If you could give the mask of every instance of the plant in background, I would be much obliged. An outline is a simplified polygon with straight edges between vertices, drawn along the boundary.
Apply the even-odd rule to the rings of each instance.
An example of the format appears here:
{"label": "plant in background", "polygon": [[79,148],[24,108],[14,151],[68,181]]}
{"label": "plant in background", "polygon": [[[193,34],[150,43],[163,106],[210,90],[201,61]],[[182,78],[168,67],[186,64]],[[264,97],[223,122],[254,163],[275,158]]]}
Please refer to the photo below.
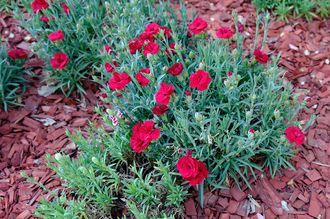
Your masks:
{"label": "plant in background", "polygon": [[25,69],[23,67],[24,62],[28,58],[28,54],[25,50],[19,49],[14,49],[7,51],[5,47],[0,47],[0,106],[6,111],[8,110],[10,105],[19,105],[18,97],[23,93],[25,89],[24,82],[25,81],[24,76]]}
{"label": "plant in background", "polygon": [[258,10],[263,11],[270,10],[274,10],[274,13],[282,20],[288,22],[288,16],[292,15],[297,18],[298,17],[303,17],[309,21],[318,16],[319,14],[323,18],[329,17],[330,0],[303,0],[299,1],[293,0],[253,0],[253,4],[255,5]]}

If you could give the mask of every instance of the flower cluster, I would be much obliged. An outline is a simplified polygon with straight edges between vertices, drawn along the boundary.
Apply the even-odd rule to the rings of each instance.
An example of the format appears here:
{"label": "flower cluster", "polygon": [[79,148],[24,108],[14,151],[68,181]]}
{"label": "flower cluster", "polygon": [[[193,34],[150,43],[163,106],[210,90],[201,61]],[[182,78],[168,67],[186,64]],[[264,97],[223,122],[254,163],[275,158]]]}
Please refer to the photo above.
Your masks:
{"label": "flower cluster", "polygon": [[[63,52],[56,52],[50,60],[50,63],[53,69],[58,70],[63,70],[67,65],[69,61],[68,55]],[[45,0],[35,0],[31,3],[31,7],[34,13],[39,13],[41,14],[40,18],[40,20],[46,23],[50,22],[49,21],[49,18],[41,13],[48,8],[50,4]],[[48,35],[48,39],[53,42],[58,42],[56,41],[64,40],[65,36],[63,32],[59,29],[59,30],[53,32]],[[60,4],[64,12],[67,16],[70,12],[70,10],[68,6],[65,2],[60,2]],[[53,0],[50,1],[53,3]],[[51,18],[54,19],[54,17]]]}
{"label": "flower cluster", "polygon": [[[150,110],[155,116],[154,120],[140,121],[133,126],[131,132],[130,146],[135,152],[140,153],[148,148],[150,143],[159,139],[162,125],[158,124],[160,128],[155,128],[158,117],[163,118],[167,118],[162,116],[176,110],[175,105],[178,100],[183,94],[187,100],[193,101],[193,92],[199,93],[213,92],[212,88],[218,86],[214,80],[218,80],[212,71],[207,71],[203,64],[196,66],[194,71],[188,68],[186,60],[195,55],[182,55],[180,58],[180,46],[176,46],[177,41],[174,41],[171,37],[173,32],[167,28],[156,23],[151,23],[146,26],[143,33],[128,42],[128,49],[130,54],[134,54],[138,53],[143,54],[143,62],[151,63],[154,60],[158,60],[162,58],[170,63],[162,68],[167,73],[167,77],[159,79],[155,68],[146,67],[139,70],[135,75],[136,83],[132,83],[130,86],[138,86],[140,90],[143,88],[154,95],[154,104]],[[194,186],[202,183],[204,179],[208,177],[208,171],[205,163],[188,155],[179,159],[177,163],[177,169],[184,179]],[[109,88],[113,91],[120,91],[125,89],[132,81],[131,74],[126,72],[121,73],[115,72],[114,64],[106,63],[105,67],[108,72],[113,73],[108,82]],[[188,25],[187,37],[192,38],[196,35],[207,36],[208,23],[201,18],[197,18]],[[238,22],[237,33],[226,27],[220,27],[216,34],[216,39],[223,40],[231,40],[235,34],[241,34],[244,30],[244,26]],[[294,142],[298,145],[303,144],[303,133],[299,130],[290,127],[284,131],[290,143]],[[236,72],[228,71],[227,78],[222,83],[231,90],[238,86],[241,76]],[[260,49],[256,49],[253,54],[256,61],[260,64],[264,65],[268,63],[268,55]],[[245,133],[249,136],[248,139],[253,139],[259,132],[251,127]],[[113,49],[104,47],[104,51],[111,53]],[[208,136],[207,143],[212,144],[212,136]],[[197,122],[202,122],[204,117],[201,115]],[[185,84],[189,85],[189,89],[183,86]],[[166,43],[163,42],[165,36],[166,38]],[[129,92],[124,90],[123,94]],[[166,136],[166,131],[163,136]],[[158,54],[154,57],[152,56]]]}

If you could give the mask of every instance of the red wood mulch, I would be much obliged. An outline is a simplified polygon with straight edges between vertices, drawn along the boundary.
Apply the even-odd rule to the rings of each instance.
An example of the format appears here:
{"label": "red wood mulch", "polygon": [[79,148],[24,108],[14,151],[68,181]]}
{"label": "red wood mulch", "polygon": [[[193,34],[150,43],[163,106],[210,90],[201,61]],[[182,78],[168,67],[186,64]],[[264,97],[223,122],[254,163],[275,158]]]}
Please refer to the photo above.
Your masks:
{"label": "red wood mulch", "polygon": [[[273,179],[267,175],[262,178],[260,173],[257,180],[251,179],[253,190],[249,190],[247,186],[243,186],[243,192],[233,185],[230,189],[224,189],[213,192],[206,192],[205,197],[206,206],[203,210],[199,208],[195,197],[188,200],[185,204],[187,218],[191,219],[212,218],[230,219],[249,218],[257,219],[265,218],[269,219],[276,218],[296,218],[300,219],[315,218],[330,218],[330,85],[330,20],[317,19],[310,23],[298,18],[298,20],[293,20],[288,24],[272,20],[266,50],[281,54],[282,58],[280,64],[287,71],[286,76],[295,86],[295,91],[305,95],[301,97],[310,98],[308,110],[301,112],[298,119],[307,121],[313,113],[318,116],[315,124],[308,130],[305,144],[298,148],[298,154],[291,160],[297,171],[285,170]],[[214,35],[216,30],[221,26],[231,26],[231,12],[234,8],[239,15],[247,19],[247,25],[245,33],[248,37],[247,46],[253,40],[255,31],[255,9],[249,1],[239,0],[212,0],[206,1],[188,0],[188,7],[197,9],[198,14],[210,24],[210,33]],[[282,203],[287,205],[282,208]]]}
{"label": "red wood mulch", "polygon": [[[282,58],[280,63],[287,71],[287,76],[294,84],[298,93],[304,93],[306,97],[310,97],[308,109],[300,114],[300,119],[307,120],[313,113],[319,117],[316,122],[308,132],[305,145],[299,148],[297,156],[291,160],[297,171],[285,170],[274,179],[268,177],[251,180],[253,191],[249,190],[245,185],[242,192],[234,185],[231,189],[205,193],[206,208],[202,210],[198,206],[195,198],[189,199],[184,205],[186,209],[186,218],[229,218],[233,219],[244,218],[330,218],[330,111],[330,67],[329,63],[330,55],[330,21],[322,21],[318,19],[310,23],[299,19],[286,24],[282,22],[271,21],[267,51],[281,52]],[[24,108],[12,110],[8,113],[0,112],[0,218],[12,218],[25,219],[30,218],[37,202],[42,197],[43,191],[35,186],[28,183],[20,176],[20,172],[24,170],[36,179],[51,188],[60,186],[59,180],[53,177],[53,173],[46,168],[44,160],[45,153],[53,154],[60,150],[69,153],[75,153],[75,146],[69,142],[64,133],[66,127],[70,130],[83,129],[89,119],[93,121],[97,120],[93,113],[93,106],[97,100],[94,95],[97,91],[89,85],[86,101],[87,108],[75,101],[75,95],[71,98],[66,98],[61,95],[52,95],[48,97],[41,97],[36,93],[40,82],[30,79],[29,84],[29,90],[23,97]],[[250,34],[247,43],[253,38],[255,19],[255,10],[249,2],[242,0],[217,0],[209,1],[189,0],[188,7],[192,5],[197,8],[199,15],[210,23],[212,35],[218,27],[231,25],[230,11],[234,9],[247,19],[247,26],[245,34]],[[1,14],[0,19],[0,32],[4,39],[8,39],[11,46],[17,46],[25,49],[29,48],[31,41],[23,40],[27,33],[19,28],[14,20]],[[46,127],[39,119],[52,118],[57,123]],[[38,59],[32,59],[31,65],[40,66]],[[42,69],[38,68],[34,71],[39,74]],[[282,203],[288,207],[282,208]]]}

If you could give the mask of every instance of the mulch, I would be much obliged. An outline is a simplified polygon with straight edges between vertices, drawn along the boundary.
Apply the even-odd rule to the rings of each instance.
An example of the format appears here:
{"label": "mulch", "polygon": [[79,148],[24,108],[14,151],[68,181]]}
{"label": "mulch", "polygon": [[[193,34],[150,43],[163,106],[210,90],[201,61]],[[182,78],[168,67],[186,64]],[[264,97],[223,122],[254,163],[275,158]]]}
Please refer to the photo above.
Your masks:
{"label": "mulch", "polygon": [[[283,170],[272,179],[267,172],[257,174],[257,179],[251,179],[252,191],[246,185],[242,185],[241,190],[234,184],[228,189],[222,189],[205,193],[204,201],[206,205],[204,209],[200,208],[197,202],[197,196],[191,198],[185,203],[186,217],[190,219],[214,218],[229,219],[251,218],[255,219],[290,218],[304,219],[313,218],[330,218],[330,84],[330,20],[322,20],[318,18],[309,23],[301,19],[291,19],[288,24],[282,21],[277,21],[273,18],[270,24],[267,44],[265,50],[276,55],[281,54],[280,66],[285,70],[285,77],[294,84],[295,92],[308,100],[307,109],[302,111],[299,115],[299,120],[306,121],[313,115],[317,116],[315,124],[307,131],[305,144],[297,149],[297,153],[291,162],[296,170]],[[186,3],[190,13],[194,7],[199,16],[210,23],[210,34],[214,36],[217,29],[221,26],[232,26],[231,14],[232,10],[236,10],[238,14],[246,19],[245,34],[247,38],[246,45],[250,45],[254,38],[256,11],[250,1],[240,0],[225,0],[221,1],[213,0],[206,1],[188,0]]]}
{"label": "mulch", "polygon": [[[295,218],[299,219],[316,218],[330,218],[330,82],[330,20],[317,19],[309,23],[301,19],[294,20],[290,18],[290,23],[272,20],[266,50],[275,54],[280,53],[282,57],[279,64],[284,68],[286,78],[294,84],[296,93],[303,94],[302,98],[308,98],[307,109],[302,111],[299,115],[299,119],[307,121],[311,115],[318,115],[315,123],[306,134],[307,138],[304,145],[297,148],[297,155],[292,159],[292,163],[296,170],[284,170],[273,179],[266,173],[257,173],[257,179],[251,179],[252,191],[244,184],[240,189],[233,184],[230,189],[220,189],[212,192],[207,190],[205,194],[205,208],[201,209],[198,205],[196,196],[189,198],[185,204],[186,218],[192,219],[211,218],[231,219],[248,218],[258,219],[265,218]],[[37,90],[40,85],[39,79],[29,78],[28,83],[28,91],[23,95],[22,102],[26,107],[11,110],[7,113],[0,111],[0,218],[24,219],[31,218],[36,205],[45,194],[40,188],[25,181],[20,172],[25,171],[35,179],[50,188],[61,188],[60,180],[55,177],[53,172],[47,169],[44,158],[46,153],[54,154],[59,151],[74,155],[77,147],[69,141],[64,133],[66,129],[71,131],[83,130],[89,120],[101,124],[93,110],[97,101],[97,87],[87,83],[87,94],[84,104],[77,101],[79,95],[75,94],[68,98],[60,94],[54,94],[47,97],[39,96]],[[210,24],[210,33],[214,35],[219,26],[232,26],[231,12],[234,8],[241,16],[247,19],[247,25],[244,33],[247,37],[246,46],[252,41],[255,30],[255,9],[248,0],[211,0],[207,1],[189,0],[185,2],[191,12],[193,6],[197,10],[198,14]],[[0,13],[0,32],[3,38],[8,40],[7,46],[28,49],[33,41],[25,30],[21,29],[16,21],[9,16]],[[41,61],[32,55],[28,67],[33,67],[36,75],[41,74]],[[54,124],[50,125],[45,122],[47,118],[54,120]]]}

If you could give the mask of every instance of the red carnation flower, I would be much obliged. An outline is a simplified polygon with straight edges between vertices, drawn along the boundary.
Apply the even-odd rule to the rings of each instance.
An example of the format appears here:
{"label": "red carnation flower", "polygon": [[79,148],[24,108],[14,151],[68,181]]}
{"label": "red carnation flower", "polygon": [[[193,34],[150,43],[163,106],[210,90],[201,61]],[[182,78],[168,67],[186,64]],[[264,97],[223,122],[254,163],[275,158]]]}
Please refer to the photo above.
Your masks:
{"label": "red carnation flower", "polygon": [[193,186],[197,185],[202,183],[204,179],[208,177],[208,171],[206,167],[205,163],[189,156],[184,156],[179,159],[177,165],[176,165],[179,172],[184,179],[184,180],[189,181],[189,184]]}
{"label": "red carnation flower", "polygon": [[174,93],[175,89],[175,87],[173,85],[167,84],[164,82],[162,84],[161,82],[160,88],[156,94],[155,96],[156,100],[157,103],[161,105],[168,105],[170,101],[170,96]]}
{"label": "red carnation flower", "polygon": [[49,20],[48,16],[44,15],[40,17],[40,20],[46,23],[50,22],[49,21]]}
{"label": "red carnation flower", "polygon": [[21,49],[13,49],[9,51],[8,52],[8,56],[12,59],[24,59],[28,58],[28,54],[25,50]]}
{"label": "red carnation flower", "polygon": [[295,126],[291,126],[287,128],[286,127],[285,133],[287,138],[291,144],[294,143],[296,143],[298,145],[302,145],[304,142],[305,137],[304,133],[297,127]]}
{"label": "red carnation flower", "polygon": [[153,42],[149,42],[144,48],[143,53],[144,56],[147,56],[149,54],[157,54],[160,50],[160,49],[158,44]]}
{"label": "red carnation flower", "polygon": [[169,68],[167,72],[174,76],[177,76],[181,74],[183,70],[183,64],[181,63],[175,63],[174,65]]}
{"label": "red carnation flower", "polygon": [[172,33],[172,30],[167,27],[164,26],[160,28],[164,31],[164,35],[166,38],[170,38]]}
{"label": "red carnation flower", "polygon": [[60,2],[60,4],[63,10],[66,14],[69,14],[70,13],[70,9],[66,3],[64,2]]}
{"label": "red carnation flower", "polygon": [[256,131],[252,128],[250,128],[248,132],[252,134],[256,133],[254,132]]}
{"label": "red carnation flower", "polygon": [[140,72],[139,71],[136,75],[136,79],[139,83],[141,86],[147,86],[149,83],[151,81]]}
{"label": "red carnation flower", "polygon": [[164,114],[169,110],[168,106],[164,105],[156,105],[152,110],[153,114],[160,116]]}
{"label": "red carnation flower", "polygon": [[157,140],[160,136],[160,129],[158,129],[154,128],[154,124],[155,125],[153,121],[147,121],[143,122],[140,122],[136,124],[132,127],[132,135],[130,141],[130,145],[133,150],[134,151],[138,153],[142,152],[145,148],[146,149],[153,140]]}
{"label": "red carnation flower", "polygon": [[138,37],[142,45],[143,45],[147,42],[153,42],[154,40],[154,35],[153,35],[149,33],[143,32],[145,33],[140,34],[139,37]]}
{"label": "red carnation flower", "polygon": [[121,74],[117,72],[114,72],[111,78],[109,79],[108,84],[111,90],[123,90],[126,86],[128,84],[131,82],[131,78],[129,76],[126,72],[121,73]]}
{"label": "red carnation flower", "polygon": [[206,72],[202,70],[198,70],[198,71],[191,75],[190,78],[190,87],[193,88],[197,88],[197,90],[202,91],[206,90],[211,82],[212,80],[208,72]]}
{"label": "red carnation flower", "polygon": [[106,52],[107,54],[111,54],[113,52],[112,48],[108,45],[105,45],[101,50],[102,53]]}
{"label": "red carnation flower", "polygon": [[54,57],[50,59],[50,63],[54,69],[59,69],[61,70],[65,68],[68,63],[69,60],[67,55],[65,53],[61,52],[58,52],[54,54]]}
{"label": "red carnation flower", "polygon": [[231,29],[226,27],[222,27],[216,32],[217,38],[224,39],[230,39],[234,34],[231,30]]}
{"label": "red carnation flower", "polygon": [[266,64],[268,61],[268,55],[259,49],[256,49],[254,52],[255,59],[261,64]]}
{"label": "red carnation flower", "polygon": [[228,77],[231,77],[233,74],[233,72],[229,72],[227,73]]}
{"label": "red carnation flower", "polygon": [[192,95],[191,91],[187,90],[185,92],[186,97],[187,96],[191,96]]}
{"label": "red carnation flower", "polygon": [[57,30],[59,31],[56,31],[48,35],[48,39],[54,42],[59,40],[63,40],[64,39],[64,35],[62,31],[61,30]]}
{"label": "red carnation flower", "polygon": [[201,18],[196,18],[192,23],[188,25],[188,30],[194,34],[200,34],[200,33],[205,31],[207,29],[208,25],[206,21]]}
{"label": "red carnation flower", "polygon": [[31,6],[33,10],[34,13],[36,13],[43,10],[47,9],[49,6],[49,5],[46,0],[34,0],[31,4]]}
{"label": "red carnation flower", "polygon": [[148,24],[147,27],[146,27],[144,32],[150,35],[156,35],[158,34],[160,30],[160,26],[156,23],[153,22],[153,23]]}
{"label": "red carnation flower", "polygon": [[114,72],[115,68],[109,63],[107,62],[106,61],[105,66],[106,71],[110,73]]}
{"label": "red carnation flower", "polygon": [[133,39],[135,40],[130,40],[128,46],[129,46],[130,54],[136,54],[137,51],[141,49],[143,45],[139,39],[137,38]]}
{"label": "red carnation flower", "polygon": [[146,74],[150,74],[150,69],[148,68],[144,68],[142,69],[138,72]]}

